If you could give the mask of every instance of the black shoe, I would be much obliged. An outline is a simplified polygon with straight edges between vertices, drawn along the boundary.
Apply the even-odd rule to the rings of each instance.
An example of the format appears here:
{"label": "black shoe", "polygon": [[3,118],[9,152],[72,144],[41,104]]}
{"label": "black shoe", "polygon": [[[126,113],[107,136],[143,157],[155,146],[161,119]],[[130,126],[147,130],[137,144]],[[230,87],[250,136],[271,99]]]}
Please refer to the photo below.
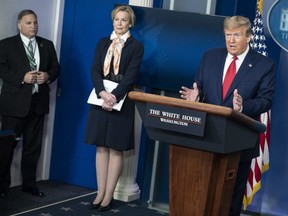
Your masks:
{"label": "black shoe", "polygon": [[[99,209],[100,205],[102,200],[97,204],[92,203],[96,200],[93,200],[90,204],[89,208],[93,210],[98,209]],[[96,197],[98,196],[98,193],[96,193]],[[96,199],[96,198],[95,198],[95,199]]]}
{"label": "black shoe", "polygon": [[45,197],[45,194],[43,192],[39,191],[40,190],[36,187],[23,187],[22,190],[24,192],[26,192],[34,196],[43,197]]}
{"label": "black shoe", "polygon": [[93,204],[93,203],[92,201],[89,207],[90,209],[95,210],[95,209],[99,209],[101,202],[97,204]]}
{"label": "black shoe", "polygon": [[8,193],[7,190],[0,190],[0,198],[7,198],[8,197]]}
{"label": "black shoe", "polygon": [[112,202],[113,198],[107,206],[104,206],[100,205],[98,209],[100,211],[109,211],[111,208]]}

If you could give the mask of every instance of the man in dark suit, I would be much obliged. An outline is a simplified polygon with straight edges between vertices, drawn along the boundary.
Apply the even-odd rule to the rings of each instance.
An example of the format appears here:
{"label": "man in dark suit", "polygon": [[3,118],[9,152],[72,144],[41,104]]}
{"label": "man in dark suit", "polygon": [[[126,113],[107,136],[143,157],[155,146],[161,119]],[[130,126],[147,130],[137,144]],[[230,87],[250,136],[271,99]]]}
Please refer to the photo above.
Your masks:
{"label": "man in dark suit", "polygon": [[[268,111],[271,107],[275,84],[274,77],[274,65],[272,61],[266,57],[254,51],[248,46],[251,38],[251,24],[248,18],[240,16],[234,16],[232,17],[227,17],[224,22],[224,31],[226,44],[226,48],[220,49],[215,49],[208,51],[203,55],[199,70],[195,77],[192,89],[183,86],[180,91],[181,97],[188,100],[197,101],[202,101],[207,103],[230,107],[251,117],[258,120],[261,114]],[[250,168],[251,160],[259,155],[259,143],[257,142],[254,148],[242,151],[230,210],[230,215],[235,215],[239,216],[241,211],[244,194]],[[230,64],[234,56],[236,64],[235,72],[236,74],[230,86],[223,93],[222,85],[225,86],[224,81]]]}
{"label": "man in dark suit", "polygon": [[56,80],[60,73],[60,68],[55,49],[53,43],[46,39],[36,36],[38,29],[37,15],[31,10],[22,10],[18,16],[18,24],[19,34],[0,41],[0,77],[3,81],[2,90],[0,96],[0,113],[2,116],[2,126],[1,130],[11,130],[15,132],[17,138],[15,142],[0,146],[1,159],[0,174],[0,197],[4,198],[7,197],[8,189],[11,183],[10,174],[10,168],[13,156],[14,149],[17,144],[17,140],[22,139],[23,146],[21,163],[22,181],[22,191],[27,192],[33,195],[43,197],[44,193],[39,190],[36,185],[36,170],[41,151],[44,118],[45,114],[49,113],[49,84]]}

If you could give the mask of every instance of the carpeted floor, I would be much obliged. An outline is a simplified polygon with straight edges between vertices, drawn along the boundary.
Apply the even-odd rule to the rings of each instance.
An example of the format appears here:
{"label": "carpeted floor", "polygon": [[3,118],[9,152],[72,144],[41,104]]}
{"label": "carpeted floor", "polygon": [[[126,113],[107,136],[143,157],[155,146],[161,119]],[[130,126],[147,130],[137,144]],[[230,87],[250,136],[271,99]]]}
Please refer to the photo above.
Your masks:
{"label": "carpeted floor", "polygon": [[[95,198],[95,191],[91,189],[53,181],[42,181],[38,183],[39,188],[47,195],[43,198],[35,197],[27,193],[23,193],[20,186],[10,188],[8,197],[0,199],[0,216],[15,216],[19,215],[24,216],[113,216],[159,216],[161,215],[168,216],[168,213],[147,208],[146,206],[141,205],[140,201],[135,201],[128,203],[114,200],[111,210],[106,212],[100,212],[96,210],[90,210],[89,207],[90,202]],[[262,214],[247,212],[240,215],[242,216],[257,216]]]}
{"label": "carpeted floor", "polygon": [[111,216],[109,215],[118,216],[155,216],[162,215],[167,216],[170,214],[150,209],[141,205],[139,201],[135,201],[128,203],[114,200],[111,210],[106,212],[100,212],[96,210],[90,210],[89,207],[90,202],[95,198],[95,191],[90,189],[79,187],[58,182],[48,181],[39,182],[39,188],[45,192],[46,197],[40,198],[22,192],[20,187],[14,187],[10,189],[8,198],[0,199],[0,216],[14,216],[18,215],[25,216],[73,216]]}

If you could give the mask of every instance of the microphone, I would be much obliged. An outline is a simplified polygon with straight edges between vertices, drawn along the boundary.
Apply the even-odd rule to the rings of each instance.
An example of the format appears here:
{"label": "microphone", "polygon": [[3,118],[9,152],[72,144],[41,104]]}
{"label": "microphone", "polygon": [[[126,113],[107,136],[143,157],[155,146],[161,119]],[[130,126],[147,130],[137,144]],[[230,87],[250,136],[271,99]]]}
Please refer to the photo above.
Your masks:
{"label": "microphone", "polygon": [[206,94],[207,93],[204,93],[202,98],[201,102],[204,102]]}

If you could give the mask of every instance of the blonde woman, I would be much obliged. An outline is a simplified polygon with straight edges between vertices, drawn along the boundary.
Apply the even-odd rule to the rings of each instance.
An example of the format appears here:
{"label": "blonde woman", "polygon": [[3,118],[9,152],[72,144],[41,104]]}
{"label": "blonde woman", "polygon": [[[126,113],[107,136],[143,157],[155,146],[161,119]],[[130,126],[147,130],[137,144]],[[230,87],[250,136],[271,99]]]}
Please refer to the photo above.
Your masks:
{"label": "blonde woman", "polygon": [[[134,149],[134,102],[130,100],[127,96],[120,111],[113,110],[113,106],[125,97],[126,94],[132,89],[134,81],[140,68],[144,50],[142,44],[135,40],[132,36],[129,30],[135,24],[135,16],[133,10],[128,6],[118,6],[112,12],[113,31],[109,37],[102,38],[97,45],[91,72],[92,79],[96,94],[98,98],[103,98],[102,106],[92,105],[90,107],[87,125],[86,144],[93,144],[97,146],[96,155],[96,172],[98,189],[96,197],[89,207],[92,209],[97,209],[100,211],[106,211],[111,209],[111,203],[113,199],[113,195],[119,176],[120,176],[123,162],[123,151]],[[103,80],[108,80],[118,84],[116,88],[110,92],[105,90]]]}

